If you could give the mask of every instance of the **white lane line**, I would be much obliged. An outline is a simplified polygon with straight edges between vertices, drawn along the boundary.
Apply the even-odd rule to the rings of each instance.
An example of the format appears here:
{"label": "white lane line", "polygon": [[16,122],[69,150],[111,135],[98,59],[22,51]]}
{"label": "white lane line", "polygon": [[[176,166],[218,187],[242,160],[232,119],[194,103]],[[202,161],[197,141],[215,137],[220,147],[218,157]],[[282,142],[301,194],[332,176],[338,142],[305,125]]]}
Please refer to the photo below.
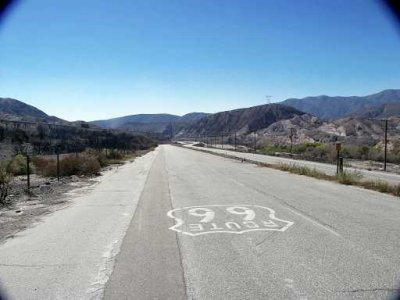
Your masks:
{"label": "white lane line", "polygon": [[291,209],[291,208],[287,206],[285,207],[293,213],[297,215],[302,217],[315,225],[333,234],[338,237],[341,237],[341,235],[335,231],[328,227],[320,223],[305,215],[300,213],[295,210]]}
{"label": "white lane line", "polygon": [[234,179],[230,178],[229,180],[234,183],[240,186],[245,187],[246,187],[246,185]]}
{"label": "white lane line", "polygon": [[289,289],[292,293],[293,295],[293,299],[300,300],[307,300],[307,298],[303,293],[296,289],[295,285],[294,284],[294,280],[287,278],[283,281],[285,282],[285,287]]}
{"label": "white lane line", "polygon": [[[279,202],[283,202],[284,207],[291,211],[291,212],[300,216],[309,221],[315,225],[328,231],[338,237],[341,237],[341,235],[327,226],[322,224],[303,214],[291,208],[286,202],[279,198],[273,195],[270,195],[273,197],[279,201]],[[240,186],[248,188],[260,194],[265,195],[265,194],[257,189],[256,189],[249,187],[242,183],[234,179],[230,178],[230,181],[234,182],[236,184],[240,185]]]}

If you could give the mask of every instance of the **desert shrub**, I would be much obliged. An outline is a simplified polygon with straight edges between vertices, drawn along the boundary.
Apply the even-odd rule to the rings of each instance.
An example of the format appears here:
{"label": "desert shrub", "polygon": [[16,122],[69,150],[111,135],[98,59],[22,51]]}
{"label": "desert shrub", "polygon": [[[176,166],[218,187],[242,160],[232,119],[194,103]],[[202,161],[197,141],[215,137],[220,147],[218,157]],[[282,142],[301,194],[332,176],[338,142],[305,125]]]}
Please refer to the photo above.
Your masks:
{"label": "desert shrub", "polygon": [[53,159],[46,158],[40,157],[35,157],[32,159],[34,166],[35,164],[35,169],[37,174],[48,177],[55,177],[56,175],[56,161]]}
{"label": "desert shrub", "polygon": [[105,153],[97,151],[89,151],[91,152],[87,152],[86,155],[91,157],[95,157],[98,161],[101,167],[105,167],[109,165],[108,159],[105,154]]}
{"label": "desert shrub", "polygon": [[10,189],[10,185],[12,178],[12,174],[6,170],[8,169],[4,163],[0,163],[0,205],[6,205],[7,203],[7,197],[9,193]]}
{"label": "desert shrub", "polygon": [[[19,154],[14,157],[14,158],[10,160],[7,167],[7,171],[12,174],[16,176],[19,175],[23,175],[27,174],[27,159],[24,155]],[[34,164],[31,162],[29,166],[30,170],[30,174],[34,173]]]}
{"label": "desert shrub", "polygon": [[267,144],[269,145],[265,145],[261,148],[261,152],[264,154],[269,155],[275,155],[276,152],[287,152],[285,145],[273,145]]}
{"label": "desert shrub", "polygon": [[104,151],[101,151],[93,149],[87,149],[84,153],[80,155],[80,157],[85,156],[95,157],[98,161],[101,167],[105,167],[109,165],[109,162]]}
{"label": "desert shrub", "polygon": [[121,160],[125,157],[118,151],[113,149],[109,151],[108,156],[109,159],[117,160]]}
{"label": "desert shrub", "polygon": [[80,173],[80,167],[81,159],[79,156],[78,158],[73,155],[63,157],[60,161],[60,176],[68,176],[75,175]]}
{"label": "desert shrub", "polygon": [[[99,161],[97,157],[86,153],[80,155],[77,157],[74,155],[69,155],[64,157],[60,159],[60,176],[83,175],[92,175],[100,173],[101,166]],[[57,177],[57,163],[55,159],[35,158],[34,161],[36,168],[37,173],[43,176],[50,177]]]}
{"label": "desert shrub", "polygon": [[81,175],[94,175],[99,173],[101,169],[101,166],[99,160],[95,156],[87,155],[83,155],[79,157],[79,165],[78,174]]}

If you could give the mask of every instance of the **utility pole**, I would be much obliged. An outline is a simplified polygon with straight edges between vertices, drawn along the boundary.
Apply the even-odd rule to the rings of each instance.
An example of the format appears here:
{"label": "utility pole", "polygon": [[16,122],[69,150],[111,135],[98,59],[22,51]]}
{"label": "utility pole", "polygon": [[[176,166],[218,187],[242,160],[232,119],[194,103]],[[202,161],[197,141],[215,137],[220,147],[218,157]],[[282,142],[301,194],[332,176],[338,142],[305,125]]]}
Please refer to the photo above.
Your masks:
{"label": "utility pole", "polygon": [[237,150],[237,135],[235,131],[234,142],[234,149],[236,153]]}
{"label": "utility pole", "polygon": [[222,150],[224,146],[224,139],[223,141],[224,136],[222,133],[221,138],[221,146]]}
{"label": "utility pole", "polygon": [[387,163],[387,139],[388,123],[388,119],[383,120],[385,121],[385,127],[384,144],[384,171],[386,171]]}
{"label": "utility pole", "polygon": [[254,153],[256,153],[256,148],[257,140],[256,133],[254,133],[253,137],[254,135]]}

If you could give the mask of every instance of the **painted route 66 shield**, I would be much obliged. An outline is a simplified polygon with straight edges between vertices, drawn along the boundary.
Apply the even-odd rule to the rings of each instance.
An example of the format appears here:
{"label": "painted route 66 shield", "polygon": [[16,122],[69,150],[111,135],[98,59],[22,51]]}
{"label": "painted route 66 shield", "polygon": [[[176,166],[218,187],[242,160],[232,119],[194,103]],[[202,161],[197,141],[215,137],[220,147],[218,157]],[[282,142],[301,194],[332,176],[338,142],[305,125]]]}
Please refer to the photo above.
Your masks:
{"label": "painted route 66 shield", "polygon": [[195,206],[179,208],[171,210],[166,215],[175,220],[175,224],[170,229],[183,234],[191,236],[195,236],[213,233],[227,233],[240,234],[253,231],[284,231],[294,224],[293,222],[280,219],[275,216],[275,211],[267,207],[255,205],[207,205],[203,206]]}

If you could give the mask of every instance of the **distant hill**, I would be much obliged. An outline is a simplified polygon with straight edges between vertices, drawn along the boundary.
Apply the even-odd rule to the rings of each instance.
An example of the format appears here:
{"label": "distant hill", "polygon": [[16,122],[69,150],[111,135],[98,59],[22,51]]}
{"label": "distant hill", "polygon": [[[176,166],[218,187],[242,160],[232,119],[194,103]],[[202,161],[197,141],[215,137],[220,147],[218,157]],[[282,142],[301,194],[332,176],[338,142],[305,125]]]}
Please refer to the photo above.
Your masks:
{"label": "distant hill", "polygon": [[400,102],[398,103],[387,103],[379,105],[369,106],[355,112],[350,115],[351,117],[366,118],[387,118],[396,116],[400,116]]}
{"label": "distant hill", "polygon": [[90,122],[103,128],[118,128],[125,129],[131,131],[138,131],[143,132],[147,131],[156,132],[163,132],[169,124],[188,123],[199,120],[203,117],[208,115],[207,113],[197,112],[193,112],[182,116],[167,114],[142,114],[132,115],[121,117],[105,120],[101,120]]}
{"label": "distant hill", "polygon": [[33,106],[27,104],[18,100],[10,98],[0,98],[0,119],[14,121],[27,121],[38,122],[61,123],[66,123],[66,121],[53,116],[50,116]]}
{"label": "distant hill", "polygon": [[143,124],[160,123],[164,123],[177,122],[180,117],[175,115],[167,114],[138,114],[136,115],[131,115],[120,117],[104,120],[100,120],[89,122],[104,128],[111,128],[113,129],[121,127],[126,124],[130,123],[135,124],[139,123]]}
{"label": "distant hill", "polygon": [[209,115],[208,113],[198,112],[192,112],[194,113],[190,113],[183,115],[184,116],[180,117],[179,122],[181,122],[186,123],[200,120],[200,119]]}
{"label": "distant hill", "polygon": [[369,109],[373,106],[383,105],[389,103],[400,103],[400,89],[391,89],[389,90],[385,90],[381,92],[367,96],[360,97],[356,96],[344,97],[340,96],[332,97],[324,95],[320,96],[297,99],[294,98],[286,100],[280,103],[282,104],[288,105],[305,112],[323,119],[337,119],[352,115]]}
{"label": "distant hill", "polygon": [[280,104],[265,104],[267,105],[254,106],[254,107],[239,109],[211,114],[196,121],[180,129],[179,132],[174,131],[179,136],[213,135],[218,135],[236,132],[240,134],[245,134],[253,132],[266,127],[280,120],[293,118],[294,116],[304,114],[304,113],[294,108]]}
{"label": "distant hill", "polygon": [[163,133],[168,125],[172,123],[164,123],[160,122],[146,123],[134,122],[130,122],[122,125],[117,128],[119,129],[128,131],[132,132],[145,133],[151,132],[149,133]]}

